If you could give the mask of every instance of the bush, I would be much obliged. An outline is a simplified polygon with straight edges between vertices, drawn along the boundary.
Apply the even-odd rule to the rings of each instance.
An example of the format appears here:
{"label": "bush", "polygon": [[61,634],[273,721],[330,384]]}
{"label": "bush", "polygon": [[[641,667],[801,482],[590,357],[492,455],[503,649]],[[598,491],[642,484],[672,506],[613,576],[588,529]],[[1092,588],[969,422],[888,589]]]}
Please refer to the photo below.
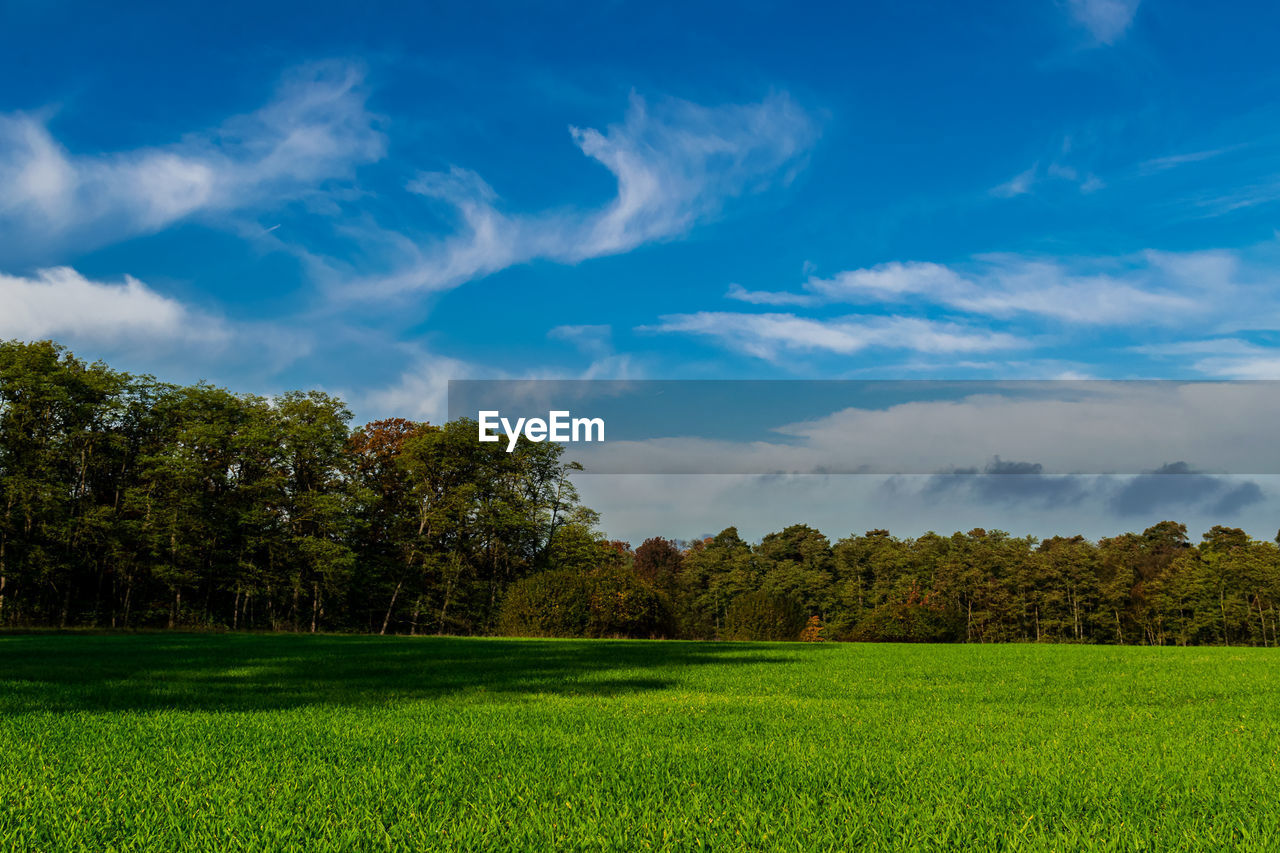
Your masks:
{"label": "bush", "polygon": [[585,574],[567,570],[553,570],[539,573],[511,584],[505,595],[499,617],[499,631],[508,636],[547,637],[619,637],[646,638],[667,636],[671,625],[670,609],[666,597],[625,569],[613,568]]}
{"label": "bush", "polygon": [[742,593],[732,601],[727,609],[723,634],[725,639],[738,640],[797,640],[807,621],[805,612],[799,604],[787,597],[763,591]]}
{"label": "bush", "polygon": [[825,627],[822,623],[820,617],[815,615],[809,618],[808,623],[802,631],[799,637],[800,641],[805,642],[826,642]]}
{"label": "bush", "polygon": [[935,643],[956,642],[964,637],[964,624],[959,615],[929,600],[929,596],[919,597],[914,592],[904,601],[882,604],[866,615],[844,639],[871,642],[922,642]]}

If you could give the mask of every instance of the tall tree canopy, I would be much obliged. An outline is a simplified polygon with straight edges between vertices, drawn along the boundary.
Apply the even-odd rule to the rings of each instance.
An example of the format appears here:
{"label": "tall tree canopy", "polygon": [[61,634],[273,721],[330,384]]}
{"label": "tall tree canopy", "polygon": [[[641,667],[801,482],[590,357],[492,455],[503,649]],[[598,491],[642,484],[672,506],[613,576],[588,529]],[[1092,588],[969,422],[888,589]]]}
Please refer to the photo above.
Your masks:
{"label": "tall tree canopy", "polygon": [[597,514],[581,505],[559,445],[521,440],[514,450],[476,440],[476,424],[465,419],[436,426],[395,417],[352,429],[344,402],[319,391],[297,391],[267,398],[200,384],[182,387],[88,363],[47,342],[0,342],[0,626],[160,627],[471,634],[504,631],[602,636],[777,637],[795,625],[816,624],[815,636],[864,640],[1276,645],[1280,590],[1280,545],[1253,540],[1241,529],[1215,525],[1194,545],[1185,526],[1170,520],[1094,543],[1077,535],[1037,540],[988,529],[902,539],[878,529],[832,542],[819,530],[797,523],[749,544],[735,528],[686,544],[653,536],[634,549],[599,533]]}

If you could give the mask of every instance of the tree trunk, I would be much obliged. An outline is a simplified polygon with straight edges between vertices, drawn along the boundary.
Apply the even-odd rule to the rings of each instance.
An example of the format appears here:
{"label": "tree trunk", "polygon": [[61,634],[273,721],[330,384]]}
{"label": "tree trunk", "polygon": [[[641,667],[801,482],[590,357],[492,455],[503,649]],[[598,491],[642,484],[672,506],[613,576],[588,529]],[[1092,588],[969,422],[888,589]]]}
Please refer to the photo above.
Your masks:
{"label": "tree trunk", "polygon": [[1264,617],[1260,593],[1255,598],[1259,613],[1262,638],[1264,648],[1268,646],[1267,639],[1265,617]]}
{"label": "tree trunk", "polygon": [[442,606],[440,613],[437,635],[443,635],[446,614],[454,584],[452,578],[446,586]]}
{"label": "tree trunk", "polygon": [[403,585],[403,578],[397,584],[389,603],[379,634],[385,636],[389,623],[398,595]]}
{"label": "tree trunk", "polygon": [[1224,645],[1230,646],[1225,608],[1225,595],[1224,591],[1220,590],[1220,610],[1222,618],[1222,622]]}
{"label": "tree trunk", "polygon": [[488,611],[486,617],[486,630],[491,631],[493,627],[493,621],[496,609],[496,593],[498,582],[496,568],[494,568],[490,586],[490,597]]}
{"label": "tree trunk", "polygon": [[318,582],[313,582],[313,602],[311,623],[310,630],[311,633],[316,633],[320,604],[319,589]]}

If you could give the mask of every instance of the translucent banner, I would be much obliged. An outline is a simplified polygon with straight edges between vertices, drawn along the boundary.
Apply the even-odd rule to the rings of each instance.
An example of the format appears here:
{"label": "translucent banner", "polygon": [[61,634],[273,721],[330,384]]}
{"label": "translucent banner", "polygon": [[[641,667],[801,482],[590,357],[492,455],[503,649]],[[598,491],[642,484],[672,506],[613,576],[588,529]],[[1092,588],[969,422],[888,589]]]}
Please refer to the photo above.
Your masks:
{"label": "translucent banner", "polygon": [[562,442],[566,458],[580,462],[589,473],[708,474],[995,474],[1022,475],[1171,473],[1280,474],[1280,381],[1114,381],[1092,380],[1018,381],[694,381],[456,380],[449,383],[449,418],[474,420],[477,439],[510,448],[519,440]]}

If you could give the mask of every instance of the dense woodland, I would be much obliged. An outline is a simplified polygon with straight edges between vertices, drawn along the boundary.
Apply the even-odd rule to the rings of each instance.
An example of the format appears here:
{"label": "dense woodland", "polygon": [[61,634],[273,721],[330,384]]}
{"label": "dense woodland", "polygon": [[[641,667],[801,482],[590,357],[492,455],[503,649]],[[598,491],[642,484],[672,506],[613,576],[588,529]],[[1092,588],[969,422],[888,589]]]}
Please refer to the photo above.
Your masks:
{"label": "dense woodland", "polygon": [[878,529],[832,542],[808,525],[792,525],[751,545],[731,527],[714,537],[686,544],[653,537],[635,548],[598,533],[598,515],[581,505],[558,445],[523,441],[512,454],[499,444],[478,442],[471,420],[432,425],[391,418],[353,429],[344,403],[322,392],[292,392],[270,399],[200,384],[182,387],[84,362],[54,343],[0,342],[0,626],[221,629],[709,638],[1276,645],[1280,549],[1230,527],[1215,527],[1193,545],[1183,525],[1168,521],[1093,543],[1079,536],[1038,540],[985,530],[902,539]]}

